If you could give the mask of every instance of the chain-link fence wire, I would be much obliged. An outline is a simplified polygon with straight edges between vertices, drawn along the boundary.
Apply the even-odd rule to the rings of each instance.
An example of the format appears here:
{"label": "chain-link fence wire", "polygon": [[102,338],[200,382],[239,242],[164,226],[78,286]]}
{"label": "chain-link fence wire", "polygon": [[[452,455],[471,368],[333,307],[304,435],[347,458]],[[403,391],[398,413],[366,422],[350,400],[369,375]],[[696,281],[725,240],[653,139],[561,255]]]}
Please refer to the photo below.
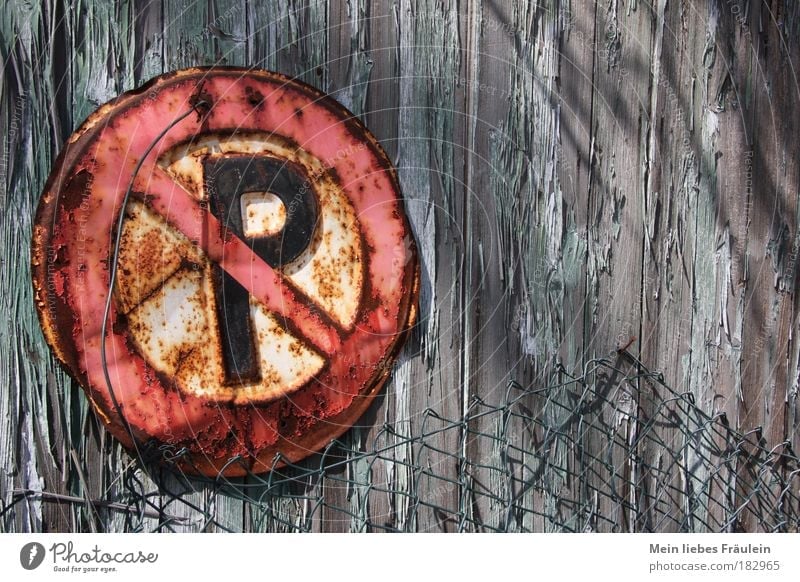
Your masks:
{"label": "chain-link fence wire", "polygon": [[[125,518],[119,529],[138,531],[200,530],[319,531],[348,529],[352,531],[506,531],[783,532],[800,530],[800,461],[787,442],[768,448],[758,430],[742,433],[731,427],[724,414],[709,415],[697,406],[692,394],[672,390],[661,375],[650,371],[626,351],[611,358],[592,360],[576,376],[557,366],[545,386],[525,386],[512,381],[494,402],[476,397],[466,404],[461,418],[446,418],[430,408],[411,421],[383,425],[370,442],[357,445],[359,438],[338,439],[309,461],[277,467],[269,473],[238,480],[198,480],[161,468],[155,471],[149,460],[127,465],[114,498],[95,500],[20,491],[2,512],[7,515],[20,502],[32,502],[32,494],[45,502],[78,503],[88,518],[102,523],[104,514],[115,513]],[[224,501],[243,507],[240,515],[231,516]],[[179,456],[182,452],[159,450],[150,455]]]}

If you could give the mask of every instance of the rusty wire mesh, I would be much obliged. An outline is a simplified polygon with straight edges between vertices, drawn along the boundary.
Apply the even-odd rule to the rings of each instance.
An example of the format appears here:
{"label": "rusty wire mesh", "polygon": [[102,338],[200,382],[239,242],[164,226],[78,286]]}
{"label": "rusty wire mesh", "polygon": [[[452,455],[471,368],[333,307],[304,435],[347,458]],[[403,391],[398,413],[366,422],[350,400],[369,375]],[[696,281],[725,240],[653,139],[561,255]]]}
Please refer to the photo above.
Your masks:
{"label": "rusty wire mesh", "polygon": [[[334,520],[354,531],[398,530],[419,531],[419,515],[432,512],[441,529],[457,531],[796,531],[800,528],[800,462],[787,443],[768,449],[757,431],[742,433],[731,427],[724,415],[710,416],[699,409],[690,393],[679,393],[668,387],[661,375],[650,371],[626,351],[612,358],[589,361],[578,375],[556,366],[546,386],[524,386],[512,381],[495,402],[472,398],[460,418],[445,418],[430,408],[400,431],[385,424],[372,441],[356,447],[352,437],[336,441],[313,459],[240,480],[199,480],[163,470],[151,471],[149,459],[129,464],[110,499],[91,501],[20,491],[2,512],[7,520],[19,503],[31,501],[32,495],[60,503],[77,502],[85,513],[120,512],[126,531],[167,531],[173,529],[226,530],[326,531]],[[218,509],[221,499],[243,500],[249,526],[233,522]],[[371,501],[381,496],[394,515],[371,514]],[[472,461],[464,452],[472,446],[486,452],[481,462]],[[452,436],[453,451],[436,446],[444,432]],[[147,489],[145,475],[156,480],[158,490]],[[150,455],[180,455],[180,452],[160,450]],[[383,483],[373,478],[376,473],[390,476]]]}

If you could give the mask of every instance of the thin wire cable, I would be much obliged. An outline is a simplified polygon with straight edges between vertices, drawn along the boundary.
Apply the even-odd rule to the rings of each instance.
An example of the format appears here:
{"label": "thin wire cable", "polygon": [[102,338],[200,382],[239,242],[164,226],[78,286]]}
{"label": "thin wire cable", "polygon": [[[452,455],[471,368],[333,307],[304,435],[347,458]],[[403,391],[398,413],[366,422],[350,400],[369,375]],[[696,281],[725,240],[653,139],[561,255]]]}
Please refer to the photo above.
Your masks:
{"label": "thin wire cable", "polygon": [[114,237],[114,245],[110,263],[110,273],[108,290],[103,315],[101,331],[101,363],[106,384],[114,407],[131,439],[138,458],[143,461],[145,460],[141,450],[139,442],[122,410],[122,407],[117,399],[109,373],[106,349],[106,338],[114,288],[116,283],[123,226],[128,202],[132,193],[134,182],[145,161],[156,146],[170,130],[194,112],[198,112],[200,108],[210,106],[207,102],[200,100],[166,126],[152,141],[141,156],[132,174],[122,201],[116,225],[116,231]]}

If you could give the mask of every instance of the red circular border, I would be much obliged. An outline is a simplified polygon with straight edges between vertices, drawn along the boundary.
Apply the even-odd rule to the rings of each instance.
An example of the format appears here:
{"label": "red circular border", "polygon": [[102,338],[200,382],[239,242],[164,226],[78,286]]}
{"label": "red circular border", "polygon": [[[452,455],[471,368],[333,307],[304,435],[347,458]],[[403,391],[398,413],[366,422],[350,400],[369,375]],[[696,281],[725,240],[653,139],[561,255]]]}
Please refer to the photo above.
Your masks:
{"label": "red circular border", "polygon": [[[415,318],[419,281],[418,262],[395,171],[376,139],[349,111],[314,88],[279,74],[259,70],[219,67],[185,70],[163,75],[99,108],[73,135],[58,158],[40,200],[33,235],[32,262],[36,306],[47,341],[73,377],[80,382],[107,428],[130,449],[135,445],[98,370],[102,306],[108,293],[110,240],[126,188],[140,155],[169,122],[200,101],[213,104],[175,125],[151,153],[134,183],[134,190],[163,189],[151,162],[166,150],[199,134],[238,131],[277,132],[321,160],[328,160],[359,217],[366,257],[364,295],[354,330],[339,337],[339,346],[321,376],[291,395],[269,403],[229,405],[208,402],[165,385],[120,331],[110,331],[106,344],[110,367],[124,378],[139,377],[139,383],[114,383],[114,394],[137,441],[170,445],[190,451],[177,461],[183,470],[209,475],[235,476],[272,469],[277,453],[292,463],[304,458],[346,431],[363,413],[388,376],[392,362]],[[219,257],[236,257],[238,247],[219,233]],[[273,288],[281,284],[276,280],[259,283],[269,299]],[[310,311],[303,318],[313,330],[320,315]],[[112,330],[117,316],[112,310]],[[229,463],[237,455],[242,462]]]}

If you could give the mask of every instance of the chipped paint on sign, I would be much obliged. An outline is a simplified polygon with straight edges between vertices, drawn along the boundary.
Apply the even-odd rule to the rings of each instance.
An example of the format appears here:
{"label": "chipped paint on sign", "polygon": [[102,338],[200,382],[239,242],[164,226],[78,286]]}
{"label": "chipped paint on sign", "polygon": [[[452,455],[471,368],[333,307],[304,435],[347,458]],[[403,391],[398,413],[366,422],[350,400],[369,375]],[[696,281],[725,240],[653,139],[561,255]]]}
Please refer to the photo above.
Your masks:
{"label": "chipped paint on sign", "polygon": [[[287,278],[346,330],[353,327],[358,310],[363,282],[363,251],[358,228],[358,220],[352,205],[326,164],[313,156],[296,144],[273,134],[238,132],[234,135],[206,135],[188,144],[181,144],[161,156],[159,164],[199,200],[207,200],[207,193],[203,188],[203,158],[235,154],[265,155],[297,165],[305,171],[306,179],[302,187],[313,189],[321,208],[321,225],[305,252],[294,261],[281,267]],[[402,249],[403,257],[408,249]]]}
{"label": "chipped paint on sign", "polygon": [[[179,389],[211,400],[241,403],[274,399],[297,390],[321,370],[325,363],[322,357],[291,334],[256,299],[250,298],[250,311],[260,356],[258,380],[234,386],[226,385],[223,372],[222,352],[218,341],[211,339],[221,337],[210,260],[184,236],[170,228],[164,221],[138,201],[130,204],[129,219],[125,222],[120,257],[121,272],[126,274],[116,289],[118,298],[126,308],[128,328],[139,351],[154,369],[174,379]],[[196,262],[188,263],[186,257],[193,257]]]}

